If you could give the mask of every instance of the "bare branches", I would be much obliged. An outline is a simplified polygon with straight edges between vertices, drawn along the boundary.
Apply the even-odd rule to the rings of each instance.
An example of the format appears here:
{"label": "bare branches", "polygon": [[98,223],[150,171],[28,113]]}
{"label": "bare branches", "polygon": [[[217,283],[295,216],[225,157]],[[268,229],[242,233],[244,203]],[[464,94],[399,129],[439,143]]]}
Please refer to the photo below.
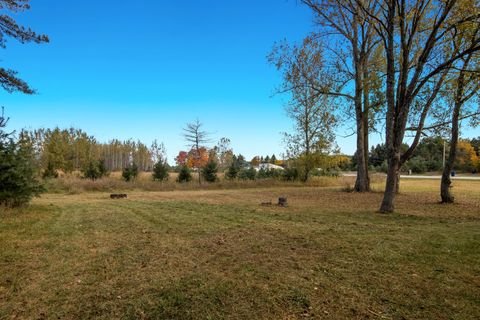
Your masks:
{"label": "bare branches", "polygon": [[206,131],[202,130],[203,124],[197,118],[194,122],[188,123],[183,130],[184,131],[183,136],[188,143],[190,147],[193,147],[198,150],[202,145],[211,142],[209,138],[210,133]]}

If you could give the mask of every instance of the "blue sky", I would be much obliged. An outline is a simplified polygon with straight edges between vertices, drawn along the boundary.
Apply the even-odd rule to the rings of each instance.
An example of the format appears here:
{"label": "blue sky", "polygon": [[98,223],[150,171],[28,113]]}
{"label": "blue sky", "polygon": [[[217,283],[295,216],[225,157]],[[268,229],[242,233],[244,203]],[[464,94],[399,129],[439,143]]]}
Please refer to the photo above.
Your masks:
{"label": "blue sky", "polygon": [[[161,0],[125,1],[121,0],[99,1],[87,0],[79,1],[31,0],[31,10],[15,17],[22,23],[50,36],[51,43],[44,45],[22,45],[10,39],[7,49],[2,51],[2,66],[14,69],[38,91],[38,95],[30,96],[0,92],[1,105],[6,107],[11,129],[49,127],[79,127],[100,140],[137,138],[148,144],[155,139],[165,142],[170,160],[185,146],[181,133],[185,123],[199,118],[215,140],[225,137],[230,138],[235,152],[249,156],[283,153],[280,132],[291,130],[291,121],[286,117],[283,107],[286,97],[272,96],[274,90],[280,83],[280,74],[265,60],[275,41],[299,41],[313,29],[312,17],[309,11],[294,0],[248,0],[242,1],[204,0],[167,1]],[[337,141],[343,152],[351,154],[355,151],[354,137]]]}

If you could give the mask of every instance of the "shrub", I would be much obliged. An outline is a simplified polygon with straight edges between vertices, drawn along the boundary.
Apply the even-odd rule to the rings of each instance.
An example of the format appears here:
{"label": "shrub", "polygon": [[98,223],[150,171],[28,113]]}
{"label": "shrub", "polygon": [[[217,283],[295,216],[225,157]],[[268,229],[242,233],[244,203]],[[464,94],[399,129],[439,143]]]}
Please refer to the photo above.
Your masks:
{"label": "shrub", "polygon": [[133,164],[123,169],[122,173],[122,177],[124,181],[128,182],[133,180],[137,177],[139,172],[138,168],[136,164]]}
{"label": "shrub", "polygon": [[265,169],[261,168],[257,173],[257,179],[264,179],[273,178],[277,178],[281,176],[283,172],[282,170],[269,169]]}
{"label": "shrub", "polygon": [[154,182],[155,181],[164,181],[168,180],[169,176],[169,171],[168,173],[169,168],[167,163],[161,160],[154,165],[153,170],[153,174],[152,174]]}
{"label": "shrub", "polygon": [[214,160],[210,160],[205,166],[202,170],[201,173],[205,181],[212,183],[212,182],[216,182],[218,179],[217,174],[218,170],[218,166],[216,162]]}
{"label": "shrub", "polygon": [[240,170],[238,175],[239,179],[246,180],[255,180],[257,171],[252,167],[248,169],[244,169]]}
{"label": "shrub", "polygon": [[33,153],[31,149],[20,141],[17,143],[0,129],[0,205],[11,207],[18,207],[26,204],[35,196],[37,196],[44,191],[43,187],[36,179],[36,174],[33,163]]}
{"label": "shrub", "polygon": [[340,175],[341,170],[340,169],[335,167],[336,168],[329,168],[321,172],[323,176],[332,177],[339,177]]}
{"label": "shrub", "polygon": [[187,166],[182,166],[180,170],[179,174],[177,178],[177,182],[182,183],[186,182],[190,182],[192,180],[192,176],[190,170]]}
{"label": "shrub", "polygon": [[58,178],[58,173],[55,168],[53,162],[49,161],[47,165],[47,167],[45,171],[44,171],[42,176],[44,180],[45,179],[54,178]]}
{"label": "shrub", "polygon": [[299,171],[297,168],[291,167],[289,168],[285,168],[282,178],[286,181],[294,181],[298,180],[299,176]]}
{"label": "shrub", "polygon": [[427,171],[427,162],[423,159],[419,157],[415,157],[410,160],[409,160],[405,166],[405,169],[408,170],[410,169],[414,173],[418,174],[423,173]]}

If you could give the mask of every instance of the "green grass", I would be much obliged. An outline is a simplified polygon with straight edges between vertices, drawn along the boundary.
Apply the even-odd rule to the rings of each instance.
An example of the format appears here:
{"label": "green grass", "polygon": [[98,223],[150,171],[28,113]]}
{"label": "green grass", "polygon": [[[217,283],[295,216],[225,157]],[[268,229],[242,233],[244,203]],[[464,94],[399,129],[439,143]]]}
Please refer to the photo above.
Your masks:
{"label": "green grass", "polygon": [[[446,207],[436,204],[434,190],[419,193],[412,181],[413,192],[402,194],[398,202],[399,214],[381,215],[374,211],[382,194],[355,195],[332,189],[304,188],[283,188],[246,190],[134,193],[125,201],[110,201],[107,194],[47,195],[29,208],[4,212],[0,217],[0,319],[316,319],[479,319],[480,312],[480,215],[477,210],[480,200],[475,188],[459,205]],[[290,208],[259,207],[260,200],[281,195],[289,196]],[[480,186],[465,183],[465,190]],[[465,207],[474,208],[465,214]]]}

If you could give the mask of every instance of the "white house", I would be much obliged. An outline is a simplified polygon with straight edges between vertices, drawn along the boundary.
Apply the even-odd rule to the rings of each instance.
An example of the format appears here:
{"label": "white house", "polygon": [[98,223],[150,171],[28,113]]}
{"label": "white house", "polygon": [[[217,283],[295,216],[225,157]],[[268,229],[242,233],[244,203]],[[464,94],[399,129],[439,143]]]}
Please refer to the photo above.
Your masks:
{"label": "white house", "polygon": [[273,169],[276,170],[284,170],[284,168],[280,166],[274,164],[268,163],[262,163],[257,167],[255,167],[255,170],[258,171],[262,169],[267,170]]}

